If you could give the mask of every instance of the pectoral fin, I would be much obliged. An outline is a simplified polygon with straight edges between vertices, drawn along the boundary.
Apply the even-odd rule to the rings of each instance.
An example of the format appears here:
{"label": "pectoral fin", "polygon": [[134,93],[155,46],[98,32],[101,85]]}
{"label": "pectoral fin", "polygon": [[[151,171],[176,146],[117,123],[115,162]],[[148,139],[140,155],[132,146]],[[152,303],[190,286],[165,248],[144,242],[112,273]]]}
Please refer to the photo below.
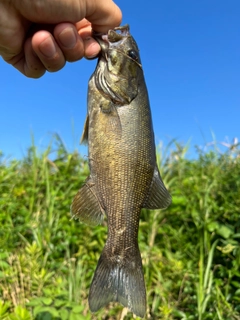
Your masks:
{"label": "pectoral fin", "polygon": [[113,133],[117,134],[118,137],[121,137],[122,133],[122,129],[121,122],[117,109],[117,107],[113,105],[111,111],[111,113],[109,115],[109,125]]}
{"label": "pectoral fin", "polygon": [[147,209],[154,209],[167,208],[171,203],[171,196],[165,187],[160,175],[158,168],[155,165],[154,173],[150,189],[148,195],[144,204],[143,207]]}
{"label": "pectoral fin", "polygon": [[83,131],[82,136],[80,142],[80,144],[87,144],[88,142],[88,135],[89,119],[89,115],[87,115],[85,122]]}
{"label": "pectoral fin", "polygon": [[122,132],[122,130],[121,121],[118,113],[117,108],[113,102],[108,100],[106,100],[102,102],[100,106],[101,110],[101,116],[104,120],[106,124],[113,134],[115,134],[120,137]]}
{"label": "pectoral fin", "polygon": [[73,217],[73,218],[78,219],[82,222],[87,224],[90,225],[96,225],[101,224],[102,221],[104,216],[104,211],[99,202],[96,193],[95,185],[91,179],[92,178],[89,178],[78,192],[74,198],[71,207],[71,213]]}

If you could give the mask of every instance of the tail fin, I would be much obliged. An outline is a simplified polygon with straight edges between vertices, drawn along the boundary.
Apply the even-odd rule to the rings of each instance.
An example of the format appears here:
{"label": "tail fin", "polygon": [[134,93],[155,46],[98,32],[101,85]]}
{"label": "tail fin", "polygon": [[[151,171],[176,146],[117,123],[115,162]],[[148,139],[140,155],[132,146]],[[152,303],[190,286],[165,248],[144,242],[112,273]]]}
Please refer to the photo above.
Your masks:
{"label": "tail fin", "polygon": [[103,252],[99,260],[91,286],[89,296],[89,304],[91,312],[96,312],[102,307],[110,302],[117,301],[127,308],[136,315],[143,318],[146,312],[146,294],[140,253],[138,249],[137,255],[129,257],[129,256],[121,259],[119,256],[110,258]]}

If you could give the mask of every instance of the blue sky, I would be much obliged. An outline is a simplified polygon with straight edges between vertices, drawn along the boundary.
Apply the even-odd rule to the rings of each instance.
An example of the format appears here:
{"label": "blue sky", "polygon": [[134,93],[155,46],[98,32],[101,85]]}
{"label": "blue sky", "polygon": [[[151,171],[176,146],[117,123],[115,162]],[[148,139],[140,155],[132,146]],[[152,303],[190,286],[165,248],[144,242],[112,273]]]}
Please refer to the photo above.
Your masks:
{"label": "blue sky", "polygon": [[[213,140],[211,132],[213,131],[218,141],[231,141],[236,137],[240,138],[240,39],[239,35],[240,25],[240,0],[204,0],[200,1],[192,0],[139,1],[116,0],[123,12],[123,23],[129,23],[131,31],[137,42],[139,47],[150,98],[156,142],[163,141],[166,145],[172,138],[184,143],[191,139],[192,151],[195,145],[202,145]],[[94,70],[97,60],[92,61],[82,60],[75,63],[69,63],[59,72],[45,75],[41,78],[36,80],[26,78],[0,59],[0,148],[6,156],[21,158],[31,143],[31,131],[34,135],[36,145],[43,150],[51,139],[51,134],[56,132],[60,135],[70,151],[76,148],[83,154],[87,154],[86,148],[79,147],[79,140],[81,135],[86,114],[86,100],[88,79]]]}

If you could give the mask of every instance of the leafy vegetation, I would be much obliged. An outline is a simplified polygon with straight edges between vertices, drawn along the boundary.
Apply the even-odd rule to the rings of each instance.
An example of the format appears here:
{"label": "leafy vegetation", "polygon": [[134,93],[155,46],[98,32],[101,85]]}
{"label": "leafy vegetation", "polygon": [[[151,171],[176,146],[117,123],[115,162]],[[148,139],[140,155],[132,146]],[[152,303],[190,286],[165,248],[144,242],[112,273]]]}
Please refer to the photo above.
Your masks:
{"label": "leafy vegetation", "polygon": [[[106,224],[92,228],[70,218],[69,207],[75,194],[88,175],[88,163],[77,152],[69,153],[58,136],[55,140],[42,154],[38,154],[37,149],[33,144],[25,158],[19,161],[15,160],[6,163],[2,154],[0,162],[0,319],[23,320],[80,319],[111,319],[128,320],[133,318],[132,314],[115,302],[93,315],[89,311],[87,299],[91,279],[106,238]],[[240,319],[240,153],[238,145],[230,146],[224,154],[214,150],[203,152],[199,150],[197,159],[190,160],[185,157],[186,149],[176,142],[164,153],[159,149],[158,160],[161,172],[173,198],[173,204],[166,210],[142,211],[139,236],[139,243],[143,261],[148,303],[147,319],[181,320],[229,320]],[[50,160],[54,151],[54,160]]]}

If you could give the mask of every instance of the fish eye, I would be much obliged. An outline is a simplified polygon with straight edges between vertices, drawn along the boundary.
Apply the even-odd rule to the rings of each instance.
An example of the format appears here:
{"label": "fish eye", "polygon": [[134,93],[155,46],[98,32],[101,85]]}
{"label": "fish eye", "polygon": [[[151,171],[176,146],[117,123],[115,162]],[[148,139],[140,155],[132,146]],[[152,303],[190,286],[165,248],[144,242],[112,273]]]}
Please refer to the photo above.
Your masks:
{"label": "fish eye", "polygon": [[133,60],[138,61],[139,59],[138,52],[135,50],[129,50],[128,52],[128,56],[132,58]]}

